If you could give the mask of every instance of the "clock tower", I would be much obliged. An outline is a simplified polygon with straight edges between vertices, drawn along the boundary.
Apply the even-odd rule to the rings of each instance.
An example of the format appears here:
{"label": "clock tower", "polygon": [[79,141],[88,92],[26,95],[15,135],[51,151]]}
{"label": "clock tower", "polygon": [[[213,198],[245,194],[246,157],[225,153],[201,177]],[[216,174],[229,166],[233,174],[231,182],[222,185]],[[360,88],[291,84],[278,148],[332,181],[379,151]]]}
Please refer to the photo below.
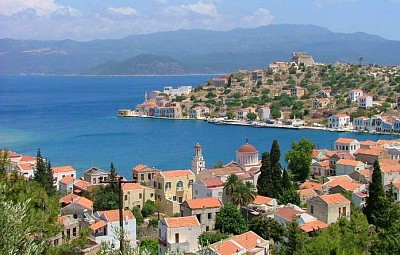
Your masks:
{"label": "clock tower", "polygon": [[194,151],[194,156],[192,160],[192,172],[196,175],[198,174],[205,169],[205,160],[202,154],[202,148],[200,144],[198,142],[195,146]]}

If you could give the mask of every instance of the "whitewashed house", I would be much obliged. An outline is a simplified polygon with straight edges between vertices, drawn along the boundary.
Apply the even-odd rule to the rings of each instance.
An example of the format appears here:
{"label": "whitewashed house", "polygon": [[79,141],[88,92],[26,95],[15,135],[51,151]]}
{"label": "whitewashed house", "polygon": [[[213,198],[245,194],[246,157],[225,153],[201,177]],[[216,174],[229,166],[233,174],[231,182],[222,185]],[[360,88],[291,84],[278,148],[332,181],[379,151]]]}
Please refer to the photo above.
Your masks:
{"label": "whitewashed house", "polygon": [[335,114],[337,115],[333,115],[328,118],[328,128],[339,129],[348,127],[351,123],[350,118],[351,117],[345,114]]}
{"label": "whitewashed house", "polygon": [[363,96],[363,91],[360,89],[354,89],[350,91],[349,96],[351,101],[353,102],[357,102],[359,98],[359,97]]}
{"label": "whitewashed house", "polygon": [[372,107],[373,105],[373,98],[371,96],[367,95],[363,95],[358,98],[358,106],[359,108],[368,109]]}

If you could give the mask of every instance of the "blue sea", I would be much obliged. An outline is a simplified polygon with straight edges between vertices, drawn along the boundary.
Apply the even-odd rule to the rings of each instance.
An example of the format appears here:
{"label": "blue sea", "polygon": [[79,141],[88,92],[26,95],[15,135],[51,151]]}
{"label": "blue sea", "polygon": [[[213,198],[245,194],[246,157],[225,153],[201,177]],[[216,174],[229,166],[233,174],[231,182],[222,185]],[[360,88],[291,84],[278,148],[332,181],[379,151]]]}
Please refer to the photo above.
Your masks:
{"label": "blue sea", "polygon": [[288,130],[284,129],[213,125],[202,121],[188,120],[170,120],[135,118],[117,118],[116,114],[119,108],[134,108],[136,104],[143,102],[145,91],[159,90],[168,85],[174,86],[189,85],[196,86],[204,83],[215,76],[159,76],[129,77],[71,76],[0,76],[0,147],[21,153],[35,156],[39,146],[43,155],[51,161],[53,166],[72,165],[81,174],[88,168],[95,166],[108,170],[112,161],[118,172],[129,179],[131,175],[131,168],[138,164],[146,164],[163,170],[190,169],[194,146],[198,141],[202,146],[208,168],[220,160],[226,163],[235,159],[235,151],[247,140],[257,147],[260,152],[269,151],[273,140],[278,139],[284,160],[284,152],[289,150],[292,142],[304,137],[312,140],[320,148],[331,148],[334,141],[339,137],[354,137],[361,140],[387,139],[390,137],[366,134],[342,133],[308,130]]}

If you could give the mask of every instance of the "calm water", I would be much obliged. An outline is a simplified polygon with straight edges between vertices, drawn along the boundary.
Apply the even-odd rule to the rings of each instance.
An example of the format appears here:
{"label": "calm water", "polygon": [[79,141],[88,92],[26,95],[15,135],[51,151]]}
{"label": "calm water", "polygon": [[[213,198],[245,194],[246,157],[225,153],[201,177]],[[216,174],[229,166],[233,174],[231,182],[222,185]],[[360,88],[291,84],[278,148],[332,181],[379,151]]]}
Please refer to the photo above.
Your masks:
{"label": "calm water", "polygon": [[116,113],[119,108],[131,108],[143,100],[145,91],[160,90],[167,85],[200,85],[213,76],[127,77],[69,77],[47,76],[1,76],[0,81],[0,147],[26,154],[35,155],[39,146],[44,156],[51,160],[53,166],[73,165],[81,175],[88,167],[94,166],[109,169],[110,161],[114,162],[118,172],[130,178],[130,168],[141,163],[163,169],[183,169],[190,168],[194,145],[199,141],[202,145],[208,167],[220,160],[226,163],[235,159],[235,150],[244,143],[246,138],[261,151],[269,150],[273,139],[278,139],[283,154],[289,149],[292,141],[298,141],[302,136],[312,140],[321,148],[331,148],[333,141],[340,137],[355,137],[362,140],[378,140],[384,137],[373,135],[304,130],[288,130],[214,125],[199,121],[181,120],[177,121],[135,118],[116,118]]}

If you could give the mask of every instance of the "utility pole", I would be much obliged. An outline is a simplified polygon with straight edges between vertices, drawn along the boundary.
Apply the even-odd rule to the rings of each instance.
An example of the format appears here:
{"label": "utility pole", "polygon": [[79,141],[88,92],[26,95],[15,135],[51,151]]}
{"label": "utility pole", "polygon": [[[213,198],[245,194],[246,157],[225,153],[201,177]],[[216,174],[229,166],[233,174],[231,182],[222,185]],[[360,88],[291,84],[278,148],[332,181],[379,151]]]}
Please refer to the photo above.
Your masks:
{"label": "utility pole", "polygon": [[123,244],[124,240],[123,221],[123,195],[122,184],[127,183],[135,183],[135,181],[125,181],[124,182],[123,177],[119,177],[117,180],[105,181],[102,180],[102,177],[100,177],[100,183],[114,184],[118,184],[119,200],[119,215],[120,235],[120,253],[123,254],[124,248]]}

